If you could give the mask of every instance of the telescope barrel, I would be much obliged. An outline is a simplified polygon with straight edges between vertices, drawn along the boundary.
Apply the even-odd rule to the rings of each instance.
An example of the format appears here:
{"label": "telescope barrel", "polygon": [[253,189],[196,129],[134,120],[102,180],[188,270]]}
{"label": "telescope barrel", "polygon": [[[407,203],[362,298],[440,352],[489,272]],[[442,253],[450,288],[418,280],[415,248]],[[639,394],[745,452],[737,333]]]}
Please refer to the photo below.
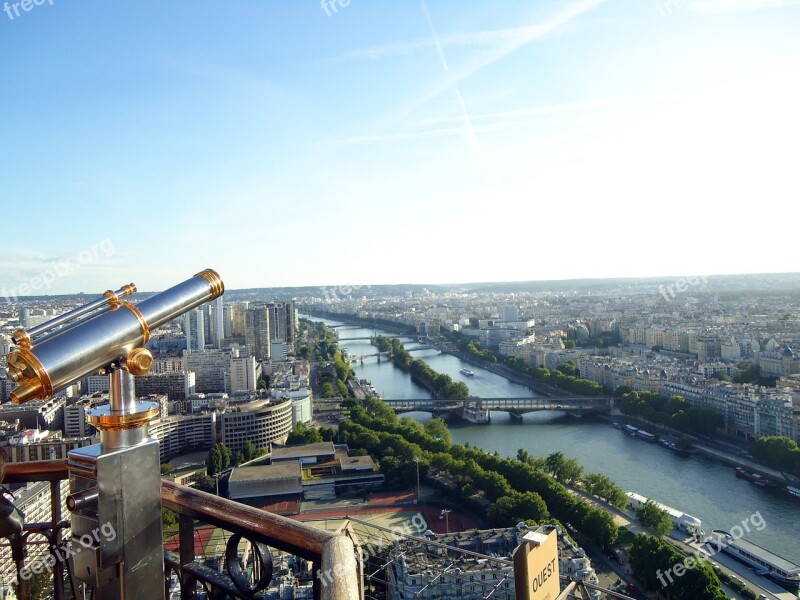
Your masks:
{"label": "telescope barrel", "polygon": [[136,286],[133,284],[128,284],[115,292],[110,290],[106,291],[102,297],[90,303],[75,309],[37,326],[27,331],[22,330],[15,332],[12,338],[13,342],[18,345],[30,344],[34,338],[63,324],[101,308],[106,310],[110,310],[119,305],[119,298],[130,295],[136,292]]}
{"label": "telescope barrel", "polygon": [[138,306],[122,300],[108,311],[89,316],[76,324],[55,332],[39,343],[28,347],[21,345],[8,355],[9,375],[19,385],[10,395],[13,402],[20,403],[35,399],[47,399],[79,378],[107,367],[125,357],[134,349],[146,345],[151,331],[202,304],[218,297],[224,292],[224,285],[217,272],[207,269],[182,283],[142,301]]}

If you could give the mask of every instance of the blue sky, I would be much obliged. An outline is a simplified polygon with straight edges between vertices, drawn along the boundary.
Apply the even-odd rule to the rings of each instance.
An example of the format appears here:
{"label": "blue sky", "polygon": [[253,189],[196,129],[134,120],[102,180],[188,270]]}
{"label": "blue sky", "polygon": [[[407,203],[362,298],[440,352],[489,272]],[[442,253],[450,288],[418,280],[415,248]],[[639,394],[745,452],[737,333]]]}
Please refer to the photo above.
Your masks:
{"label": "blue sky", "polygon": [[796,223],[798,215],[797,143],[800,138],[800,0],[545,0],[538,2],[351,0],[349,4],[298,0],[209,2],[193,0],[86,3],[46,0],[27,11],[8,2],[0,16],[0,199],[4,234],[0,259],[0,288],[13,289],[69,260],[44,292],[98,291],[134,280],[141,289],[162,289],[208,266],[218,270],[229,287],[446,282],[797,271]]}

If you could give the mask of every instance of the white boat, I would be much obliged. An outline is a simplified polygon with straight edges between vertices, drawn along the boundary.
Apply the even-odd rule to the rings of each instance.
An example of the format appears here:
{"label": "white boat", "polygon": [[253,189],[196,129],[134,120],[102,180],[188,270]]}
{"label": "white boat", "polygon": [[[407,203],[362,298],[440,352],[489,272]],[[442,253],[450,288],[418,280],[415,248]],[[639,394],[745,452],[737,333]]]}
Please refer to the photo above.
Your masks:
{"label": "white boat", "polygon": [[[704,535],[704,533],[701,527],[701,520],[666,505],[664,505],[654,500],[655,505],[669,514],[675,528],[690,534]],[[634,492],[626,492],[630,502],[631,507],[635,510],[647,503],[649,499],[641,495]]]}
{"label": "white boat", "polygon": [[468,369],[464,368],[462,368],[461,370],[460,368],[460,373],[466,376],[472,377],[473,375],[474,377],[474,372]]}
{"label": "white boat", "polygon": [[733,537],[730,533],[722,530],[714,530],[710,547],[719,548],[725,553],[750,566],[762,571],[767,570],[766,576],[791,590],[797,590],[800,585],[800,567],[792,562],[742,538]]}
{"label": "white boat", "polygon": [[792,495],[796,497],[800,498],[800,489],[790,486],[786,486],[786,490]]}
{"label": "white boat", "polygon": [[638,437],[650,443],[656,442],[656,435],[641,429],[636,432],[636,434]]}
{"label": "white boat", "polygon": [[636,435],[639,429],[631,425],[625,425],[624,428],[625,432],[631,435]]}

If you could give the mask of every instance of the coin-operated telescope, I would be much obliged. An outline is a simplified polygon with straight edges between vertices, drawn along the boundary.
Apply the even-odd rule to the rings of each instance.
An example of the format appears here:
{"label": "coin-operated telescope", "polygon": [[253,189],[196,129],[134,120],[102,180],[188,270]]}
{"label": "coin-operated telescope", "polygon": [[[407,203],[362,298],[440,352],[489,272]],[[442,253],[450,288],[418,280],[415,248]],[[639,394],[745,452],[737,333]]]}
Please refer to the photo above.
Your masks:
{"label": "coin-operated telescope", "polygon": [[29,330],[15,332],[12,339],[16,346],[8,356],[8,374],[17,385],[10,397],[16,403],[47,399],[81,377],[98,372],[109,376],[109,404],[88,410],[86,419],[100,431],[100,443],[70,451],[68,457],[71,493],[66,504],[73,514],[72,529],[73,546],[82,548],[73,558],[75,576],[95,589],[95,597],[106,599],[134,598],[134,593],[146,598],[164,598],[164,572],[161,517],[159,442],[148,437],[147,424],[160,413],[157,403],[136,400],[135,377],[148,374],[154,359],[145,346],[152,330],[197,307],[222,295],[225,286],[216,272],[209,269],[136,305],[123,299],[137,291],[133,284],[105,293],[103,297]]}

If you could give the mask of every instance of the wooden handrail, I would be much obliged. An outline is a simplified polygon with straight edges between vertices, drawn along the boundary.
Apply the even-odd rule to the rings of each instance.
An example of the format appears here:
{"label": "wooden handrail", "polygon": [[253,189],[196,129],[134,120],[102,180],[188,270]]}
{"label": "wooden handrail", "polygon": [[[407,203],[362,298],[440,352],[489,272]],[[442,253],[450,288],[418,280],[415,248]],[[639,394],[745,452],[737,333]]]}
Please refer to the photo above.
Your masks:
{"label": "wooden handrail", "polygon": [[67,460],[64,459],[48,461],[38,461],[7,463],[5,469],[5,473],[3,483],[23,483],[41,481],[55,481],[68,479]]}
{"label": "wooden handrail", "polygon": [[[301,557],[314,562],[325,575],[315,585],[322,600],[357,600],[361,597],[353,542],[345,536],[313,527],[304,523],[162,479],[161,488],[162,506],[183,515],[237,533],[254,542],[262,542],[272,547]],[[57,481],[67,479],[69,475],[66,460],[7,463],[4,481],[8,483],[21,483],[39,481]]]}
{"label": "wooden handrail", "polygon": [[337,534],[313,527],[297,521],[207,493],[190,487],[182,486],[170,481],[163,480],[161,490],[162,504],[166,508],[227,530],[240,533],[252,541],[258,541],[318,563],[328,542],[337,537]]}

